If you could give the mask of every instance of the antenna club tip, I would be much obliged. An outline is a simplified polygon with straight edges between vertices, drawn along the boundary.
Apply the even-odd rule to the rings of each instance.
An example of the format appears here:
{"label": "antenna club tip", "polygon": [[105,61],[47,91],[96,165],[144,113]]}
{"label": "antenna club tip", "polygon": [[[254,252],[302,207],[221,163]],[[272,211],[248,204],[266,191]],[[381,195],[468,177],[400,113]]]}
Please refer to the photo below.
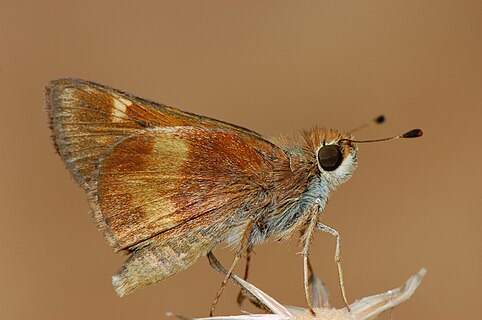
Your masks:
{"label": "antenna club tip", "polygon": [[414,129],[412,130],[407,132],[402,135],[402,138],[414,138],[421,137],[423,135],[423,131],[420,129]]}
{"label": "antenna club tip", "polygon": [[374,119],[375,123],[380,124],[384,122],[386,121],[384,120],[386,120],[384,115],[379,115],[378,117]]}

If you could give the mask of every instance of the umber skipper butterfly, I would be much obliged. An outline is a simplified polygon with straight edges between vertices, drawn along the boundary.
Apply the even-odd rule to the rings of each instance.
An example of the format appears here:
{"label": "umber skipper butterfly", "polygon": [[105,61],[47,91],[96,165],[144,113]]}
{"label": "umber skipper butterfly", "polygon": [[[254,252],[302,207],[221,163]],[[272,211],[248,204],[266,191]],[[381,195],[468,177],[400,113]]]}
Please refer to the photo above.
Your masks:
{"label": "umber skipper butterfly", "polygon": [[[236,248],[235,259],[216,297],[216,301],[240,257],[249,254],[253,246],[264,242],[270,237],[285,239],[301,231],[303,246],[305,281],[305,293],[310,307],[308,284],[309,272],[308,250],[315,228],[327,232],[337,237],[336,257],[343,296],[346,302],[339,261],[340,253],[339,237],[337,231],[321,223],[321,215],[331,192],[350,178],[357,164],[357,143],[370,141],[355,141],[350,134],[329,129],[315,128],[287,137],[269,139],[242,127],[186,112],[140,98],[124,92],[94,83],[75,79],[62,79],[50,83],[46,90],[46,101],[55,147],[75,179],[86,192],[96,224],[114,250],[128,253],[129,257],[111,280],[119,297],[165,279],[189,267],[216,247],[220,242],[227,242]],[[417,129],[400,136],[380,140],[417,137],[423,133]],[[383,118],[377,118],[374,122],[382,122]]]}

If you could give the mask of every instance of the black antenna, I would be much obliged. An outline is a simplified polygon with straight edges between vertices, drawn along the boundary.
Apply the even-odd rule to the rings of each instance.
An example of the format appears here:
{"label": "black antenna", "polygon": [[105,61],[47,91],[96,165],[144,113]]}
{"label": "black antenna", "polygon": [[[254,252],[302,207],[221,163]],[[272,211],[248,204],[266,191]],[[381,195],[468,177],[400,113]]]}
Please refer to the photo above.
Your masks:
{"label": "black antenna", "polygon": [[417,138],[422,136],[424,132],[420,129],[413,129],[401,135],[386,138],[367,140],[357,140],[343,139],[339,141],[345,141],[357,143],[365,143],[378,142],[392,140],[402,138]]}
{"label": "black antenna", "polygon": [[381,124],[385,122],[385,118],[384,115],[379,115],[379,116],[372,120],[368,122],[363,124],[356,128],[349,131],[348,133],[352,133],[371,126]]}

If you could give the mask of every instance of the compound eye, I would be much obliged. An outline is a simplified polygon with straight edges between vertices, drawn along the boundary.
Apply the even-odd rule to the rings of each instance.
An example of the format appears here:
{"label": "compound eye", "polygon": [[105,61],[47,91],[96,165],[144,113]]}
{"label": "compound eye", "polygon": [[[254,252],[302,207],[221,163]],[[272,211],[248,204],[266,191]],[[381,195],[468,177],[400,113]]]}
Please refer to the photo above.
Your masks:
{"label": "compound eye", "polygon": [[335,145],[328,145],[322,147],[318,152],[318,160],[322,168],[326,171],[332,171],[338,168],[341,163],[343,159],[341,151],[339,146]]}

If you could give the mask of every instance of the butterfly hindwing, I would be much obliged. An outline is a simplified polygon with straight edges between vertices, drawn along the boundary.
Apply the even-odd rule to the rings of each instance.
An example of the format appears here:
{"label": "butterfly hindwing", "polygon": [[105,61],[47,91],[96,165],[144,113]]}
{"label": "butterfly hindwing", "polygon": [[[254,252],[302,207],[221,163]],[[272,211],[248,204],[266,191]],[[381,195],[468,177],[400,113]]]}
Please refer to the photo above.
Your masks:
{"label": "butterfly hindwing", "polygon": [[270,167],[277,158],[267,159],[265,155],[275,152],[269,143],[224,130],[185,126],[181,127],[157,128],[129,136],[114,146],[103,159],[99,168],[97,199],[101,216],[116,240],[118,249],[130,248],[150,239],[187,221],[195,219],[204,220],[203,215],[209,214],[210,218],[217,217],[222,220],[239,211],[240,204],[248,203],[268,186]]}

